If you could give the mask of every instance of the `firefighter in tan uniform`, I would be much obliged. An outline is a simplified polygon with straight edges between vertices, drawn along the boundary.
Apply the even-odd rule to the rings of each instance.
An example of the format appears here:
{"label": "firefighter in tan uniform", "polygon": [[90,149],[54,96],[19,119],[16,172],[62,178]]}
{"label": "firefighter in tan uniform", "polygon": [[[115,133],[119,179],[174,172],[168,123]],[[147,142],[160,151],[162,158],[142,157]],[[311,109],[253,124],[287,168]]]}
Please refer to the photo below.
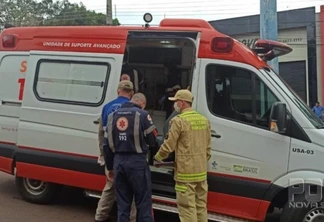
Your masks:
{"label": "firefighter in tan uniform", "polygon": [[169,100],[174,101],[174,108],[179,114],[170,120],[170,128],[168,133],[164,142],[155,156],[155,160],[159,162],[168,157],[171,152],[175,151],[175,176],[174,178],[176,182],[175,188],[177,197],[177,205],[181,222],[207,222],[207,195],[208,191],[207,176],[207,163],[211,155],[211,138],[210,123],[208,119],[191,108],[193,97],[190,91],[186,90],[179,90],[174,97],[169,98]]}

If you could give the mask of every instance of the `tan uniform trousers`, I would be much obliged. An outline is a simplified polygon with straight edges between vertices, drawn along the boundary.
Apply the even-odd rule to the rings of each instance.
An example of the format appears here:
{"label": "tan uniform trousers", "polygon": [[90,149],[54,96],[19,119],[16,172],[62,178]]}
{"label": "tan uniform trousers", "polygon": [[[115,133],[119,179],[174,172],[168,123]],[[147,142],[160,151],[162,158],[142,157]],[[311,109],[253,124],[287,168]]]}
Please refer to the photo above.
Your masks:
{"label": "tan uniform trousers", "polygon": [[[115,202],[116,198],[114,186],[114,183],[108,180],[108,172],[105,166],[105,172],[107,179],[106,184],[102,192],[102,194],[97,207],[95,218],[96,221],[103,221],[107,220],[110,214],[112,208]],[[131,207],[130,218],[130,222],[136,222],[136,208],[135,201],[134,199]]]}
{"label": "tan uniform trousers", "polygon": [[208,222],[207,203],[207,199],[208,187],[207,180],[201,182],[192,182],[188,183],[176,182],[177,205],[179,213],[180,221],[183,222]]}

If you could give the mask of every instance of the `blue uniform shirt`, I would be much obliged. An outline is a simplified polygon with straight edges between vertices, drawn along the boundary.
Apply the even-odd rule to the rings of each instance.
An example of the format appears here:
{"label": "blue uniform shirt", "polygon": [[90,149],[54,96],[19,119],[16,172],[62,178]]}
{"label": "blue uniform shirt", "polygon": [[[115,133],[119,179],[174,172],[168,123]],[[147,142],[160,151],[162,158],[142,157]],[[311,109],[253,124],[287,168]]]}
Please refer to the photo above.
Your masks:
{"label": "blue uniform shirt", "polygon": [[312,110],[313,110],[318,117],[321,118],[323,113],[324,109],[322,106],[317,106],[319,107],[315,106],[314,106]]}
{"label": "blue uniform shirt", "polygon": [[120,96],[105,105],[102,110],[102,124],[104,128],[108,125],[107,124],[108,115],[115,111],[119,109],[122,105],[123,104],[130,101],[130,99],[126,97],[122,96]]}
{"label": "blue uniform shirt", "polygon": [[148,144],[151,148],[155,145],[155,141],[157,134],[156,129],[148,112],[142,109],[137,105],[131,102],[123,104],[121,108],[116,111],[108,116],[106,132],[107,132],[106,145],[102,148],[104,149],[105,159],[107,170],[112,170],[113,166],[113,161],[114,153],[133,154],[144,154],[145,158],[148,150]]}

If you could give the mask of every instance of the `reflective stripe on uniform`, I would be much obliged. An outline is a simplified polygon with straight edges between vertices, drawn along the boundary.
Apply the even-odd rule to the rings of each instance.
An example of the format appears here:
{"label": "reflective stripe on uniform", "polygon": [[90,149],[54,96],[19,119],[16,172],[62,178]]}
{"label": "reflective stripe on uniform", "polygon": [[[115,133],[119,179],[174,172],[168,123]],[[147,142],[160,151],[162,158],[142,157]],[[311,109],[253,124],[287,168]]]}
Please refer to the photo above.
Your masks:
{"label": "reflective stripe on uniform", "polygon": [[181,117],[183,117],[194,114],[199,114],[195,111],[191,111],[189,112],[185,112],[181,114],[178,115]]}
{"label": "reflective stripe on uniform", "polygon": [[182,114],[179,115],[180,117],[186,120],[190,123],[191,127],[191,130],[203,130],[207,129],[207,125],[206,118],[200,114],[195,111],[190,111],[192,112],[186,112]]}
{"label": "reflective stripe on uniform", "polygon": [[187,189],[187,187],[182,185],[175,185],[175,190],[179,192],[185,192]]}
{"label": "reflective stripe on uniform", "polygon": [[144,132],[146,135],[152,132],[155,128],[155,126],[153,125],[148,128],[149,129],[144,130]]}
{"label": "reflective stripe on uniform", "polygon": [[108,118],[108,133],[105,130],[105,134],[108,134],[107,136],[108,138],[109,147],[111,148],[112,152],[115,152],[115,150],[112,134],[112,129],[113,115],[109,115]]}
{"label": "reflective stripe on uniform", "polygon": [[158,161],[162,161],[163,159],[158,152],[155,156],[155,159]]}
{"label": "reflective stripe on uniform", "polygon": [[141,147],[140,144],[140,136],[139,132],[140,128],[140,114],[141,113],[137,112],[135,114],[134,128],[133,131],[134,129],[133,135],[134,133],[134,140],[136,151],[137,153],[141,153],[143,152]]}
{"label": "reflective stripe on uniform", "polygon": [[188,181],[202,180],[207,179],[207,172],[205,172],[201,173],[189,174],[177,173],[177,179],[185,181],[187,180]]}

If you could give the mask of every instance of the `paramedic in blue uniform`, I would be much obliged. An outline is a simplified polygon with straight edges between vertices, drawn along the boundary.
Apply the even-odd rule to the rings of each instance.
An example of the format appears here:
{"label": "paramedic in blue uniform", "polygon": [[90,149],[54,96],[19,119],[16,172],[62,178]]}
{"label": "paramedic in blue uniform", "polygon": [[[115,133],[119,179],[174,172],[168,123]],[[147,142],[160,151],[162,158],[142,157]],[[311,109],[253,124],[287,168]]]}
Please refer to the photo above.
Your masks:
{"label": "paramedic in blue uniform", "polygon": [[106,131],[107,139],[107,146],[104,146],[104,152],[107,170],[111,172],[108,177],[113,178],[115,184],[118,213],[118,222],[129,222],[129,217],[131,205],[134,195],[137,211],[137,222],[153,222],[152,208],[151,177],[150,169],[147,160],[147,154],[149,147],[154,147],[157,134],[156,129],[148,112],[144,110],[146,103],[146,97],[141,93],[136,93],[132,98],[130,102],[123,104],[119,110],[109,115],[108,119],[108,123]]}
{"label": "paramedic in blue uniform", "polygon": [[[104,134],[107,124],[108,115],[113,112],[114,112],[120,108],[123,103],[129,102],[131,98],[134,93],[134,88],[132,82],[128,81],[121,81],[118,86],[117,92],[118,96],[117,98],[106,104],[103,108],[101,116],[99,120],[99,130],[98,135],[100,155],[98,159],[98,163],[102,166],[106,165],[105,164],[103,153],[104,138]],[[109,172],[107,171],[105,166],[105,173],[107,178],[105,187],[104,188],[100,199],[97,208],[95,218],[95,222],[106,222],[110,214],[112,208],[115,202],[115,196],[114,183],[108,179]],[[136,220],[136,211],[135,204],[133,203],[131,212],[130,221],[135,222]]]}

